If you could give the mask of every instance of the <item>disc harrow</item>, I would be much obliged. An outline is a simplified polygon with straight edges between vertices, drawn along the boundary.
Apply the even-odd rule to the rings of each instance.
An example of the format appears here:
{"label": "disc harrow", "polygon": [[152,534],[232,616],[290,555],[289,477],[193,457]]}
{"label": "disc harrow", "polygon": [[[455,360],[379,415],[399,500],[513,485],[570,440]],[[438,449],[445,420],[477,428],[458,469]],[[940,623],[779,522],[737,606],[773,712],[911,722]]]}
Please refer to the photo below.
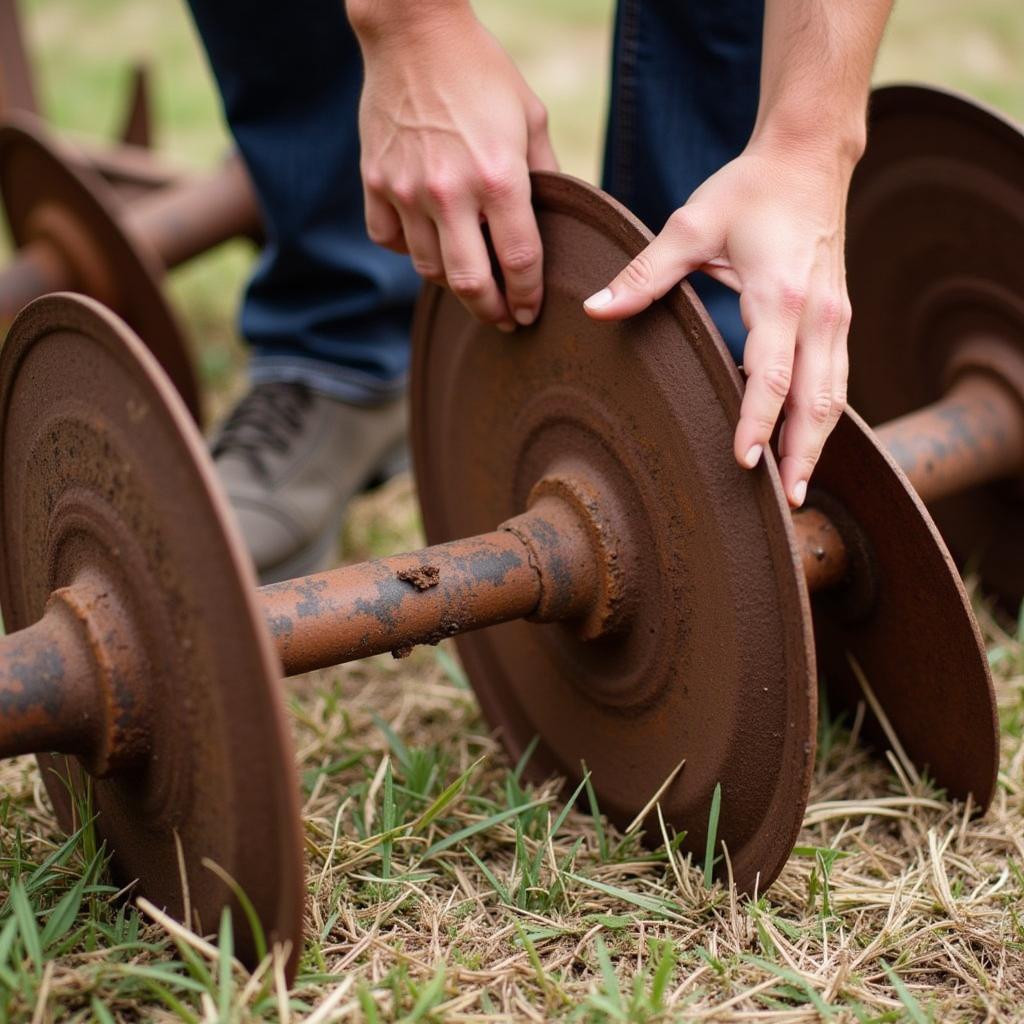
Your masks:
{"label": "disc harrow", "polygon": [[473,321],[447,291],[425,289],[414,329],[413,394],[414,457],[429,548],[258,588],[201,439],[178,394],[133,330],[95,301],[67,294],[40,298],[18,316],[0,356],[0,602],[10,635],[0,640],[0,756],[39,752],[46,784],[64,827],[75,826],[75,799],[88,785],[117,877],[181,916],[180,846],[197,926],[212,930],[225,903],[235,907],[236,950],[251,963],[257,948],[223,874],[245,891],[269,936],[300,948],[303,881],[297,791],[278,678],[454,637],[481,705],[513,757],[537,740],[527,771],[577,780],[588,770],[601,809],[623,826],[673,774],[658,802],[666,824],[686,833],[683,849],[703,852],[712,793],[721,786],[719,832],[739,889],[764,891],[781,871],[801,827],[814,760],[818,656],[843,692],[855,662],[910,757],[951,794],[984,811],[994,794],[998,742],[993,691],[981,640],[956,567],[915,489],[949,496],[1024,476],[1024,397],[1002,358],[981,358],[967,320],[945,397],[873,434],[854,413],[845,414],[825,449],[806,510],[790,513],[770,454],[753,473],[734,464],[731,441],[742,394],[740,375],[691,289],[685,285],[627,324],[595,324],[582,313],[583,298],[644,246],[651,235],[623,208],[590,186],[555,175],[536,175],[533,195],[546,255],[546,299],[539,321],[510,339]]}
{"label": "disc harrow", "polygon": [[182,328],[162,292],[163,273],[235,236],[258,236],[261,219],[256,197],[241,159],[233,156],[211,175],[182,180],[123,202],[101,178],[85,167],[75,167],[66,152],[29,118],[20,116],[0,126],[0,188],[11,232],[18,249],[12,261],[0,273],[0,324],[6,323],[30,300],[55,291],[72,290],[93,296],[121,315],[145,339],[198,420],[199,393]]}

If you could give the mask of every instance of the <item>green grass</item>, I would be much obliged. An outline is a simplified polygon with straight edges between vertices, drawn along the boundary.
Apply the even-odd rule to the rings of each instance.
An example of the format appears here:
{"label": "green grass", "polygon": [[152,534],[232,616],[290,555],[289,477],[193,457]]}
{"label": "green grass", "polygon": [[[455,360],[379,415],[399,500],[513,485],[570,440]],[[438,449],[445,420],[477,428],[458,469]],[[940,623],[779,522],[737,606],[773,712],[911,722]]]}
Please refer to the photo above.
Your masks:
{"label": "green grass", "polygon": [[[37,777],[27,759],[0,767],[6,799],[0,811],[0,858],[8,890],[0,914],[0,1019],[28,1020],[42,1002],[53,1019],[279,1021],[283,1001],[296,1021],[333,1001],[340,1020],[520,1020],[525,1006],[549,1021],[682,1021],[703,1019],[719,1005],[740,1019],[771,1010],[785,1020],[974,1020],[989,1010],[1009,1020],[1022,994],[1014,963],[1024,946],[1020,921],[1024,881],[1010,837],[1019,833],[1019,783],[1011,773],[1020,740],[1007,736],[1000,796],[986,820],[970,822],[926,787],[907,791],[881,761],[869,758],[839,726],[832,754],[817,766],[807,824],[793,857],[769,896],[741,900],[719,883],[706,889],[704,866],[683,855],[670,832],[650,847],[610,826],[596,804],[570,810],[554,781],[541,786],[523,784],[523,765],[508,765],[480,721],[474,702],[433,650],[399,663],[382,658],[295,681],[289,696],[300,751],[307,850],[307,939],[294,988],[281,991],[271,959],[253,976],[233,964],[225,920],[212,946],[133,909],[107,882],[91,830],[62,839],[33,797]],[[1015,699],[1021,678],[999,675],[1001,700]],[[1020,658],[1019,644],[1005,637],[1000,644]],[[899,811],[887,810],[886,798],[902,797]]]}
{"label": "green grass", "polygon": [[[507,1021],[933,1021],[1018,1019],[1024,990],[1024,848],[1020,847],[1024,718],[1024,628],[997,621],[979,605],[997,685],[1004,734],[999,795],[987,818],[973,821],[922,782],[910,789],[852,740],[849,721],[824,713],[810,808],[794,855],[769,894],[742,900],[719,882],[705,888],[720,821],[711,821],[706,855],[695,864],[663,823],[646,848],[638,832],[622,833],[606,820],[585,774],[577,810],[563,803],[558,780],[530,786],[487,731],[460,667],[446,646],[397,663],[384,657],[298,680],[287,689],[297,743],[307,850],[307,939],[294,988],[284,991],[272,957],[252,976],[233,963],[226,920],[208,943],[144,914],[110,884],[86,807],[83,830],[68,839],[57,831],[31,758],[0,764],[0,1021]],[[160,148],[186,165],[208,168],[227,145],[215,95],[183,5],[174,0],[33,0],[27,6],[46,110],[58,127],[104,136],[117,126],[127,69],[141,55],[153,62]],[[602,139],[611,4],[606,0],[487,0],[478,6],[550,107],[555,142],[566,170],[594,179]],[[899,5],[879,62],[878,80],[921,78],[961,88],[1024,118],[1024,19],[1015,0],[905,0]],[[215,412],[237,388],[245,355],[235,333],[235,309],[253,253],[239,242],[176,272],[170,290],[187,319]],[[414,546],[420,530],[411,486],[401,480],[359,501],[345,531],[350,558]]]}

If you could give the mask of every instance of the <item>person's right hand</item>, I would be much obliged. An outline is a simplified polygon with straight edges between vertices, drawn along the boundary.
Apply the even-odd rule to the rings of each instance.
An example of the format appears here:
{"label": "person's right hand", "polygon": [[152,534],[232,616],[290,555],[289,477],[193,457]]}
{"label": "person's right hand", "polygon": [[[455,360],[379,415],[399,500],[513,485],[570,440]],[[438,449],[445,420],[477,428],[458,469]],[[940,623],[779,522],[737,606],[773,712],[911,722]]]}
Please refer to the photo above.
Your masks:
{"label": "person's right hand", "polygon": [[[364,55],[365,83],[360,106],[361,163],[368,234],[373,241],[393,250],[409,253],[420,276],[450,288],[476,318],[507,331],[534,322],[542,301],[542,249],[531,201],[529,171],[559,169],[548,136],[545,110],[501,46],[476,19],[467,3],[403,4],[403,15],[387,14],[387,2],[373,5],[378,16],[372,24],[356,15],[352,1],[348,7]],[[503,291],[495,279],[485,237],[485,224],[504,280]]]}

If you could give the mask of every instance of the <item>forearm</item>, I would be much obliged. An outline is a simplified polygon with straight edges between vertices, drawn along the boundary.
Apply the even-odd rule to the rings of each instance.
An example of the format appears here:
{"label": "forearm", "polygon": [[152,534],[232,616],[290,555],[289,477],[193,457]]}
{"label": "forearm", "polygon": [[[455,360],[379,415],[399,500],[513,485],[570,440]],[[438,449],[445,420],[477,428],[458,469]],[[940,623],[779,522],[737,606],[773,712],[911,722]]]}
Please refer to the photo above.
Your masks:
{"label": "forearm", "polygon": [[836,156],[851,171],[865,145],[866,111],[872,69],[893,0],[766,0],[760,103],[752,140],[792,150],[814,150]]}

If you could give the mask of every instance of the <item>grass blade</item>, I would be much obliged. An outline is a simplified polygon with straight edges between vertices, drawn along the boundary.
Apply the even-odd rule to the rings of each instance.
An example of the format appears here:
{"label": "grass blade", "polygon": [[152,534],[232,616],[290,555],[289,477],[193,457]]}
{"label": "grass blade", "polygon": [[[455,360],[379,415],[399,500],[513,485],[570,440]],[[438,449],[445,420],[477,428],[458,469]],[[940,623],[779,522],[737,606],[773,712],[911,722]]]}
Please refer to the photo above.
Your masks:
{"label": "grass blade", "polygon": [[544,797],[507,809],[462,829],[448,836],[429,847],[421,859],[425,860],[457,845],[465,839],[490,828],[522,813],[550,802],[550,798]]}
{"label": "grass blade", "polygon": [[711,889],[713,882],[713,874],[717,836],[721,804],[721,783],[716,783],[709,814],[704,870],[704,885],[706,889]]}
{"label": "grass blade", "polygon": [[589,879],[570,872],[565,872],[567,877],[583,885],[631,904],[650,913],[665,917],[670,920],[681,922],[686,919],[671,909],[668,901],[648,896],[593,879]]}
{"label": "grass blade", "polygon": [[11,884],[10,893],[10,900],[26,952],[36,968],[37,973],[41,973],[43,969],[43,955],[39,927],[33,910],[21,881],[17,880]]}
{"label": "grass blade", "polygon": [[917,1024],[931,1024],[930,1015],[926,1014],[918,1002],[888,963],[882,960],[882,965],[900,1000],[907,1011],[910,1020]]}

